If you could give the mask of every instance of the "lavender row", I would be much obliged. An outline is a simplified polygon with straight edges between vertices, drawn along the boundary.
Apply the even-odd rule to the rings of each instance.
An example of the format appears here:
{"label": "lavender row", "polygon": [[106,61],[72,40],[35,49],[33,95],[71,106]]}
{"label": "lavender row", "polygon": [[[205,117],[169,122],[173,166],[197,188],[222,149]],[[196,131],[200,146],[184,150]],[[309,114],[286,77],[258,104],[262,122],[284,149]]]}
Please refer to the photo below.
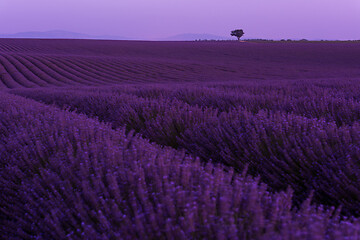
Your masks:
{"label": "lavender row", "polygon": [[334,123],[279,112],[259,111],[256,115],[243,109],[235,109],[228,112],[219,113],[216,109],[191,106],[178,100],[160,99],[145,99],[125,94],[107,93],[96,91],[64,91],[60,90],[26,91],[22,90],[15,93],[47,103],[76,110],[87,115],[112,124],[113,128],[118,128],[126,125],[127,129],[137,131],[144,137],[159,144],[187,150],[187,152],[200,157],[206,161],[218,162],[234,168],[239,172],[249,163],[249,172],[254,175],[259,174],[264,182],[268,184],[273,190],[283,190],[290,186],[295,190],[295,202],[300,203],[305,199],[311,190],[315,190],[314,199],[317,203],[329,205],[343,206],[343,214],[359,216],[360,192],[358,187],[360,183],[359,170],[360,150],[360,127],[358,123],[348,126],[339,127]]}
{"label": "lavender row", "polygon": [[140,97],[156,99],[161,98],[177,99],[189,104],[204,107],[212,107],[222,111],[229,111],[240,106],[253,113],[257,113],[261,110],[279,111],[288,113],[292,113],[310,118],[322,118],[329,122],[334,121],[338,126],[345,125],[350,125],[360,120],[360,81],[342,81],[336,82],[328,80],[327,84],[320,80],[304,81],[299,82],[283,81],[272,81],[259,85],[255,83],[248,84],[244,83],[212,84],[201,84],[193,86],[173,85],[169,86],[160,85],[153,87],[142,87],[134,86],[126,88],[104,88],[103,91],[122,92],[133,94]]}
{"label": "lavender row", "polygon": [[198,160],[168,148],[161,148],[131,134],[125,134],[125,129],[112,130],[110,126],[77,114],[59,110],[22,98],[0,93],[0,152],[1,156],[0,169],[0,185],[2,196],[0,203],[1,228],[0,235],[1,239],[66,239],[112,239],[116,238],[129,239],[302,239],[356,239],[360,233],[360,222],[356,219],[352,219],[340,221],[339,212],[331,208],[327,210],[320,206],[312,206],[309,197],[297,211],[291,205],[292,190],[275,194],[268,192],[265,184],[259,184],[259,180],[235,173],[230,169],[225,170],[210,164],[201,164]]}
{"label": "lavender row", "polygon": [[175,84],[168,85],[160,84],[143,86],[133,85],[123,85],[119,87],[87,88],[76,88],[80,91],[93,92],[116,95],[125,93],[148,99],[158,99],[179,100],[192,106],[198,106],[203,108],[210,107],[217,109],[221,112],[227,112],[240,107],[253,113],[257,113],[262,110],[277,111],[287,113],[291,113],[310,118],[323,119],[328,122],[334,122],[339,126],[352,124],[359,121],[360,117],[360,97],[359,93],[360,89],[360,82],[355,80],[350,81],[328,81],[318,80],[306,81],[304,80],[299,82],[283,81],[269,81],[261,84],[257,82],[220,83],[220,84],[209,83],[205,84]]}

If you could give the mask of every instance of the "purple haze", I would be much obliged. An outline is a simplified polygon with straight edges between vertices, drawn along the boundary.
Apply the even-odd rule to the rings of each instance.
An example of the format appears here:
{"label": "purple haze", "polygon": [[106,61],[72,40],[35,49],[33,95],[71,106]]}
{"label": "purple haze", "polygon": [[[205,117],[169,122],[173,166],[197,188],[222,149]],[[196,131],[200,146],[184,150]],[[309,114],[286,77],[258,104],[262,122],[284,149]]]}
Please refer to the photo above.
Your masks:
{"label": "purple haze", "polygon": [[295,0],[291,1],[285,0],[245,0],[241,1],[237,0],[218,1],[212,0],[155,0],[151,1],[147,0],[75,0],[35,0],[31,1],[25,0],[1,0],[0,5],[0,33],[12,33],[28,31],[44,31],[58,29],[98,35],[116,35],[147,39],[156,39],[184,33],[210,33],[223,36],[228,36],[230,31],[235,28],[244,28],[247,38],[267,38],[274,39],[289,38],[298,39],[302,38],[313,39],[360,39],[360,29],[358,25],[360,21],[360,2],[356,0]]}

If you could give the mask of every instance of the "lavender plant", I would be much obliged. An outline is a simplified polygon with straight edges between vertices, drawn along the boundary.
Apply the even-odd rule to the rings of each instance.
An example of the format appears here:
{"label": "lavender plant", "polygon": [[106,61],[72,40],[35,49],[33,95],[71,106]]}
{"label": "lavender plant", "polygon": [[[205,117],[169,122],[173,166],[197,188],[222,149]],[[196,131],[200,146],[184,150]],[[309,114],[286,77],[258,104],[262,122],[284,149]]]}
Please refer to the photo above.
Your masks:
{"label": "lavender plant", "polygon": [[[115,129],[126,125],[127,131],[134,130],[145,138],[162,145],[185,150],[189,153],[200,157],[205,161],[211,160],[231,167],[240,172],[248,164],[251,175],[260,175],[261,179],[273,190],[284,190],[290,185],[295,191],[294,201],[298,205],[305,200],[311,190],[315,190],[314,199],[317,203],[328,205],[343,206],[342,214],[359,216],[360,193],[357,187],[359,183],[359,129],[356,112],[349,113],[345,105],[346,100],[356,102],[356,93],[349,91],[350,87],[346,82],[329,85],[314,81],[312,89],[302,84],[270,83],[259,86],[255,84],[231,84],[196,86],[186,88],[182,86],[168,87],[144,87],[130,86],[123,88],[103,88],[64,90],[17,90],[15,93],[62,107],[66,107],[110,123]],[[321,100],[335,97],[343,99],[339,108],[344,110],[339,113],[335,107],[328,113]],[[343,119],[352,119],[348,126],[344,120],[340,125],[333,121],[326,121],[324,113],[329,114],[330,119],[336,119],[335,113]],[[304,101],[308,98],[300,94],[307,89],[308,95],[318,94],[318,98],[312,98],[317,102]],[[217,104],[231,102],[235,98],[231,108],[216,109]],[[269,96],[262,107],[259,103],[260,95]],[[238,99],[245,99],[244,96],[251,100],[239,105]],[[273,94],[284,92],[280,97],[269,97]],[[249,98],[258,94],[259,98]],[[221,96],[228,97],[220,101]],[[294,114],[302,111],[306,114]],[[323,117],[318,119],[316,113]],[[312,109],[313,114],[306,109]],[[313,117],[301,116],[307,114]],[[345,97],[347,91],[351,93]],[[289,108],[295,109],[292,113]]]}
{"label": "lavender plant", "polygon": [[0,93],[0,152],[1,156],[0,169],[0,182],[1,194],[0,203],[1,239],[116,239],[202,239],[206,238],[233,239],[357,239],[360,233],[360,221],[354,218],[340,220],[339,211],[333,208],[325,209],[321,206],[311,205],[311,195],[302,205],[300,209],[293,208],[291,201],[293,191],[270,193],[265,184],[259,183],[259,179],[236,173],[232,169],[214,165],[210,163],[204,164],[197,159],[170,148],[162,148],[131,134],[126,134],[124,129],[113,130],[109,125],[90,119],[85,116],[61,110],[18,97]]}

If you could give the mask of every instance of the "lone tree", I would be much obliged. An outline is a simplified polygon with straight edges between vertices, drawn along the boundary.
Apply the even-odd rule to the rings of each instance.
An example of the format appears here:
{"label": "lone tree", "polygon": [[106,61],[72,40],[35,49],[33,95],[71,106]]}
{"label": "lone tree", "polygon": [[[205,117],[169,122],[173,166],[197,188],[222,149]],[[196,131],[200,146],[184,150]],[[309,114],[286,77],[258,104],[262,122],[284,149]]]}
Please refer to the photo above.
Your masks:
{"label": "lone tree", "polygon": [[244,31],[242,29],[239,29],[231,31],[231,36],[233,36],[237,37],[240,42],[240,38],[244,35]]}

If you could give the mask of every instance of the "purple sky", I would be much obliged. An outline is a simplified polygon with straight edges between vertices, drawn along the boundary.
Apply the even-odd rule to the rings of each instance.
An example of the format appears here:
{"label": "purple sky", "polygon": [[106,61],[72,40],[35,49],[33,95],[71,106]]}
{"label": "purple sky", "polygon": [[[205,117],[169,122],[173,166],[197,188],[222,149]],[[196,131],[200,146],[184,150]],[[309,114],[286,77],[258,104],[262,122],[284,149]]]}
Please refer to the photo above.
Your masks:
{"label": "purple sky", "polygon": [[360,0],[0,0],[0,33],[12,33],[28,31],[64,30],[97,35],[117,35],[147,39],[160,38],[183,33],[209,33],[228,37],[230,31],[236,28],[243,28],[246,34],[244,38],[262,38],[279,39],[283,38],[332,39],[360,39]]}

